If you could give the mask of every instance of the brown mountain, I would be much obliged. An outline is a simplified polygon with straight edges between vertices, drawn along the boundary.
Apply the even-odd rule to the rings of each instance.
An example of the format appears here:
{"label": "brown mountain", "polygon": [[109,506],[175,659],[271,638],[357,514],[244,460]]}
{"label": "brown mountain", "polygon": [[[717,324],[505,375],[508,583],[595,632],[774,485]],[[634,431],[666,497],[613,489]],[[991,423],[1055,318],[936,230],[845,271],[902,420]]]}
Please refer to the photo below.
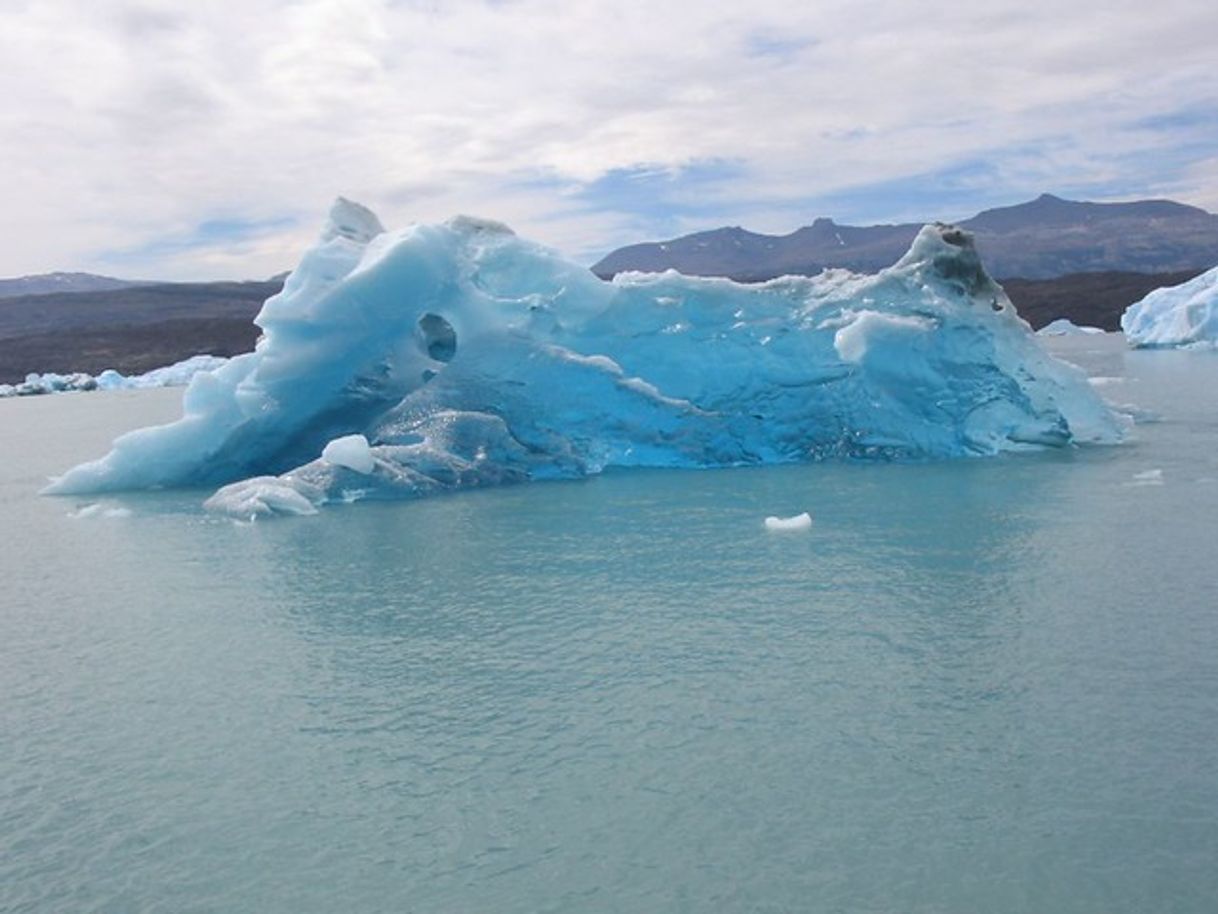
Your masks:
{"label": "brown mountain", "polygon": [[[1128,203],[1097,203],[1070,201],[1046,194],[1026,203],[985,211],[958,224],[973,233],[984,263],[992,276],[1049,279],[1077,273],[1108,272],[1165,273],[1208,268],[1218,262],[1218,215],[1168,200],[1150,200]],[[721,228],[665,241],[631,245],[610,253],[591,269],[605,278],[630,269],[653,273],[671,268],[690,275],[728,276],[743,281],[758,281],[786,274],[813,275],[830,266],[870,273],[890,265],[905,252],[921,224],[847,226],[822,218],[785,236],[756,234],[738,227]]]}
{"label": "brown mountain", "polygon": [[108,290],[0,297],[0,383],[13,383],[31,372],[99,371],[111,367],[128,374],[157,368],[201,352],[227,356],[251,350],[259,332],[252,320],[266,298],[281,290],[281,280],[262,282],[225,282],[148,284]]}

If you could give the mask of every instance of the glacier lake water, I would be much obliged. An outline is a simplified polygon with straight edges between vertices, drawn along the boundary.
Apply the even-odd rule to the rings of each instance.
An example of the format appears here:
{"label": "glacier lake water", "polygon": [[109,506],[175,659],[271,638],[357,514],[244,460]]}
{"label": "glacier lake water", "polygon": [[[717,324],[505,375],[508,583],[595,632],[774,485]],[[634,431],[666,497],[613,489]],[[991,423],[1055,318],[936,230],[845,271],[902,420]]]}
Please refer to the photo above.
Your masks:
{"label": "glacier lake water", "polygon": [[[1051,348],[1089,370],[1112,401],[1137,405],[1144,420],[1122,447],[919,464],[828,464],[716,471],[638,471],[405,502],[326,508],[319,517],[242,525],[203,514],[199,490],[85,499],[36,497],[46,475],[103,452],[115,432],[177,416],[180,390],[69,394],[0,402],[0,911],[148,911],[369,912],[1214,912],[1218,897],[1218,353],[1128,352],[1118,336],[1053,339]],[[810,531],[768,533],[765,516],[812,513]]]}

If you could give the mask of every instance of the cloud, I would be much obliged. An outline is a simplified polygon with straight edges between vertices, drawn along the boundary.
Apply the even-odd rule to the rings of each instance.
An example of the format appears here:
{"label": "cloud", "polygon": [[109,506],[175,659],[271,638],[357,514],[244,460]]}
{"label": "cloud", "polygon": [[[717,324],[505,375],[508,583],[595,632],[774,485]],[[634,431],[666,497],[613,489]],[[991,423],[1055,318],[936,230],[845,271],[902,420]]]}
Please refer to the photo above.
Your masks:
{"label": "cloud", "polygon": [[[489,215],[586,260],[622,243],[736,221],[761,230],[789,230],[821,214],[864,221],[969,214],[984,205],[1019,201],[1046,190],[1099,198],[1175,191],[1190,203],[1214,201],[1218,72],[1211,62],[1218,10],[1191,0],[1050,3],[1038,0],[941,7],[884,2],[756,0],[752,3],[522,0],[425,2],[394,0],[266,0],[190,5],[163,2],[39,0],[6,11],[0,42],[1,187],[4,194],[0,275],[71,267],[175,277],[262,276],[286,267],[339,192],[370,204],[389,225],[465,212]],[[219,221],[264,227],[253,235],[197,236],[198,227]]]}
{"label": "cloud", "polygon": [[[268,256],[291,257],[310,232],[303,232],[300,219],[278,218],[251,221],[239,217],[210,219],[177,234],[160,235],[133,247],[104,250],[98,253],[97,258],[125,275],[132,275],[152,264],[163,274],[201,269],[219,276],[243,276],[241,269],[247,264]],[[295,239],[297,244],[289,248],[284,245],[285,239]]]}

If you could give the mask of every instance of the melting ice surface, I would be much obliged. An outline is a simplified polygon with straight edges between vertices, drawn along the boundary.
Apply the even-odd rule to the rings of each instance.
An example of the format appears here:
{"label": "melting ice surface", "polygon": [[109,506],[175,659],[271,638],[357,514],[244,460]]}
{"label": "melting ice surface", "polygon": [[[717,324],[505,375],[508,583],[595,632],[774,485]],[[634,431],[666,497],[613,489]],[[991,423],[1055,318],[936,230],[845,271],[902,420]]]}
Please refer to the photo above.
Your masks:
{"label": "melting ice surface", "polygon": [[827,457],[908,458],[986,455],[1009,450],[1117,440],[1121,426],[1078,370],[1048,355],[980,263],[969,235],[947,225],[926,226],[901,261],[873,277],[831,270],[815,278],[789,277],[754,286],[669,274],[620,276],[611,284],[499,224],[466,218],[386,232],[371,211],[340,198],[317,243],[255,320],[264,333],[255,351],[191,381],[179,422],[121,436],[106,457],[70,470],[46,491],[69,494],[170,486],[223,485],[207,506],[237,516],[313,512],[322,502],[406,496],[530,479],[583,476],[610,466],[707,467],[805,461]]}
{"label": "melting ice surface", "polygon": [[1121,317],[1121,325],[1129,342],[1138,347],[1205,347],[1218,346],[1218,266],[1178,286],[1156,289],[1128,308]]}

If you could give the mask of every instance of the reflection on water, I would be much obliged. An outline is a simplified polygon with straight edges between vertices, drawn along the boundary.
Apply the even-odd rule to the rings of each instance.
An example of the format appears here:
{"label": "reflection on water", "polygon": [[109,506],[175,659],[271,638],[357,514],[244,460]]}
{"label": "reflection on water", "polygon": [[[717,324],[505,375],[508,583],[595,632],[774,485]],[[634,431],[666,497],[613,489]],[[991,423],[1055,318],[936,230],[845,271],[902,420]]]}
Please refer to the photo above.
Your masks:
{"label": "reflection on water", "polygon": [[[1125,448],[940,464],[877,466],[843,464],[708,472],[633,472],[398,504],[364,504],[305,520],[242,526],[202,516],[197,492],[117,499],[133,516],[69,519],[77,504],[33,498],[35,454],[12,455],[0,491],[6,526],[26,534],[5,553],[6,611],[0,619],[0,730],[0,818],[18,850],[0,859],[0,908],[178,909],[500,911],[692,910],[1203,911],[1218,891],[1218,781],[1211,766],[1218,715],[1218,631],[1206,569],[1218,494],[1215,441],[1218,359],[1147,362],[1110,342],[1062,343],[1092,374],[1121,375],[1119,395],[1166,414]],[[808,534],[767,534],[762,518],[808,510],[815,520]],[[81,454],[66,432],[46,446],[66,465]],[[1134,474],[1161,468],[1164,485],[1129,487]]]}

